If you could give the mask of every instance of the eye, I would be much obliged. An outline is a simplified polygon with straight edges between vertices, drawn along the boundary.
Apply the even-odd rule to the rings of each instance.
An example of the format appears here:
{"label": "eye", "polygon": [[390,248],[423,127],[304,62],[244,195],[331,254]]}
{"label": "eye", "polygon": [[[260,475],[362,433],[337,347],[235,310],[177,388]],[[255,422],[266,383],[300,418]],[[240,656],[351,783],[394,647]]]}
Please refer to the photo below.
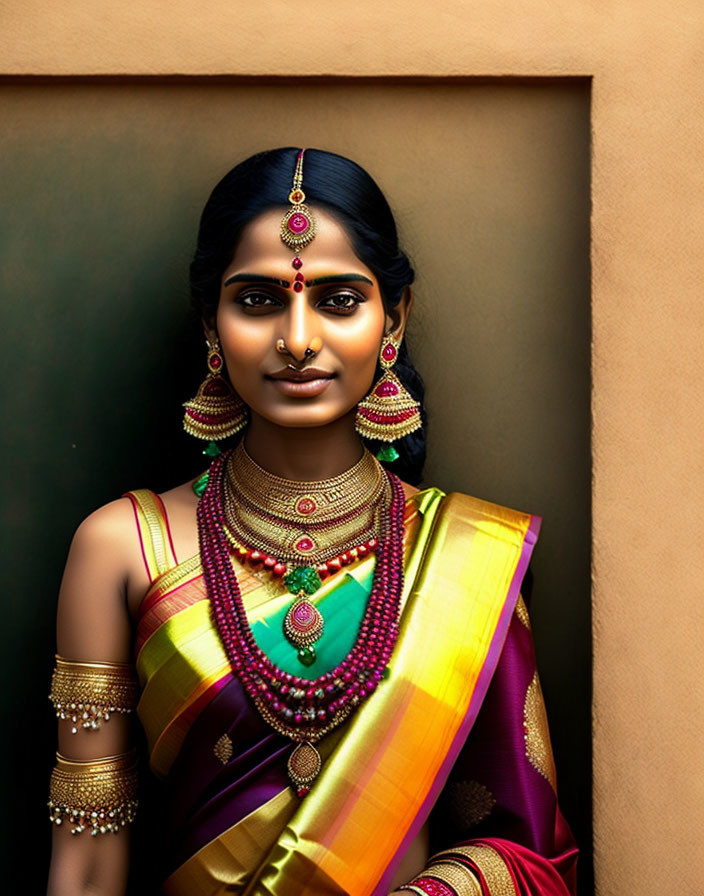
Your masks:
{"label": "eye", "polygon": [[335,293],[326,297],[320,301],[319,306],[338,314],[350,314],[354,312],[359,304],[363,303],[365,299],[357,293],[346,291]]}
{"label": "eye", "polygon": [[274,296],[268,293],[260,291],[241,292],[236,298],[235,301],[244,308],[251,311],[266,310],[276,307],[280,307],[282,304],[280,300]]}

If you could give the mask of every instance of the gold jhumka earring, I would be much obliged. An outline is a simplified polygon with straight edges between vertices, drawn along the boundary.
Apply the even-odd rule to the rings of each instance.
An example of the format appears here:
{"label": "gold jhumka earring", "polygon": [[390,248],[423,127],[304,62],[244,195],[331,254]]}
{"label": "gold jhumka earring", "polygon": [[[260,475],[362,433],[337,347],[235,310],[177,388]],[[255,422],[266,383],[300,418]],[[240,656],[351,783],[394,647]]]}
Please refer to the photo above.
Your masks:
{"label": "gold jhumka earring", "polygon": [[234,391],[229,383],[222,375],[224,364],[219,343],[216,338],[212,343],[207,341],[208,352],[207,363],[209,372],[194,398],[184,403],[185,411],[183,424],[186,432],[198,438],[208,441],[214,441],[228,437],[241,430],[247,423],[247,406]]}
{"label": "gold jhumka earring", "polygon": [[[382,376],[373,387],[369,395],[358,404],[355,422],[355,430],[363,437],[390,443],[397,439],[403,438],[421,427],[420,404],[413,399],[392,369],[398,357],[399,342],[388,334],[382,341],[379,362],[383,370]],[[377,455],[379,460],[390,462],[400,457],[392,443],[381,448]]]}

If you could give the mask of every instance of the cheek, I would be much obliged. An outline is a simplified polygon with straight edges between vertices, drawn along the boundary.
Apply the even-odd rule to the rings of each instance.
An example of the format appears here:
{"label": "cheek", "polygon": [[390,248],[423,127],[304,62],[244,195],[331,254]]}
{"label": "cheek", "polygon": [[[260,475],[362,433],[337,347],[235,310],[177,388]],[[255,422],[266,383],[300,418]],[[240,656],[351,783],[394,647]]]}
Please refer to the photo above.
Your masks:
{"label": "cheek", "polygon": [[380,309],[369,309],[371,313],[359,314],[356,319],[345,321],[344,334],[337,339],[341,359],[351,373],[368,377],[372,376],[378,359],[384,326],[384,311]]}
{"label": "cheek", "polygon": [[218,311],[217,320],[217,327],[220,340],[227,363],[228,370],[232,376],[235,372],[246,376],[247,372],[253,372],[257,370],[263,356],[272,344],[272,337],[267,326],[262,324],[262,319],[254,318],[250,319],[240,316],[236,318],[226,307]]}

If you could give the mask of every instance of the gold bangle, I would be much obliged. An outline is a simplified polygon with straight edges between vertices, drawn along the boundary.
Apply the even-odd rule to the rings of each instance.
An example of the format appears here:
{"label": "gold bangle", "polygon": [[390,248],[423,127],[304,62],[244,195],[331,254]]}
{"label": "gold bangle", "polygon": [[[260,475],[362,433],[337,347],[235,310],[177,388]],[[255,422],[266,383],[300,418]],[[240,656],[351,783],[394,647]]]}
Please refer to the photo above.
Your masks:
{"label": "gold bangle", "polygon": [[72,734],[77,734],[79,726],[87,730],[100,728],[102,721],[108,721],[112,712],[129,713],[137,706],[138,690],[132,665],[128,664],[93,662],[81,662],[64,659],[57,654],[49,698],[59,719],[72,721]]}
{"label": "gold bangle", "polygon": [[407,883],[397,888],[398,890],[403,891],[409,891],[418,894],[418,896],[428,896],[428,894],[421,888],[411,883]]}
{"label": "gold bangle", "polygon": [[436,862],[430,860],[421,876],[433,877],[453,888],[458,896],[481,896],[481,887],[471,871],[459,862],[443,858]]}
{"label": "gold bangle", "polygon": [[[446,853],[437,854],[430,860],[445,861],[452,857],[452,853],[466,857],[480,870],[490,893],[505,896],[516,896],[517,891],[510,872],[506,863],[499,853],[491,847],[485,844],[470,844],[468,845],[454,847]],[[444,858],[445,854],[448,855],[448,859]]]}
{"label": "gold bangle", "polygon": [[136,750],[125,753],[88,761],[70,760],[57,752],[57,763],[52,772],[50,783],[50,798],[48,804],[50,811],[50,821],[58,826],[65,821],[73,825],[71,833],[78,834],[90,827],[93,837],[99,833],[118,832],[120,828],[134,820],[138,803],[137,798],[137,773]]}

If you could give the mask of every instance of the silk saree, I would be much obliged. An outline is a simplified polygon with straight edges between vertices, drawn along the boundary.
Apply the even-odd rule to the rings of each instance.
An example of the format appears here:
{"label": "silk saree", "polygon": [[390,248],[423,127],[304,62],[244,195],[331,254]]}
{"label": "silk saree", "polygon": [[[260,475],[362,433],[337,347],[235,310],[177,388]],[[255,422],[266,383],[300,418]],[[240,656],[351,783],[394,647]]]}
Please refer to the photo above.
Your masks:
{"label": "silk saree", "polygon": [[[145,490],[130,493],[151,586],[139,609],[134,657],[142,691],[137,713],[146,733],[151,770],[162,780],[167,844],[162,891],[167,896],[219,896],[228,892],[252,896],[386,896],[401,858],[426,821],[429,825],[432,852],[457,847],[476,871],[486,896],[566,896],[575,892],[576,845],[557,805],[555,772],[527,611],[519,591],[540,526],[540,519],[460,494],[428,488],[406,500],[401,630],[383,682],[351,718],[317,744],[324,766],[307,797],[299,799],[289,784],[285,765],[294,745],[262,722],[230,667],[211,616],[199,556],[176,560],[165,511],[157,496]],[[258,644],[282,670],[313,679],[335,666],[353,646],[372,584],[374,556],[359,560],[327,579],[314,598],[327,623],[313,666],[302,672],[294,649],[280,633],[291,598],[267,575],[234,563],[248,618]]]}

